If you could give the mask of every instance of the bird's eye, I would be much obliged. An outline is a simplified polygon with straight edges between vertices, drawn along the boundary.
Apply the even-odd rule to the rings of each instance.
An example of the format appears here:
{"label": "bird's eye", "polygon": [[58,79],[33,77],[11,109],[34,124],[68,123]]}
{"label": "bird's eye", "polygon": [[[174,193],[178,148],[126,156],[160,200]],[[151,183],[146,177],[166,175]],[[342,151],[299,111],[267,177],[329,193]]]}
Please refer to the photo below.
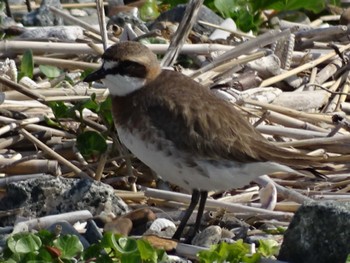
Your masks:
{"label": "bird's eye", "polygon": [[118,74],[131,76],[134,77],[141,78],[145,78],[147,74],[147,70],[145,66],[136,62],[127,60],[126,61],[122,61],[118,64],[117,68],[115,68],[118,72]]}
{"label": "bird's eye", "polygon": [[103,65],[103,69],[104,69],[106,75],[110,74],[114,74],[125,75],[140,78],[145,78],[147,74],[147,70],[145,66],[136,62],[128,60],[116,62],[109,61],[105,61]]}

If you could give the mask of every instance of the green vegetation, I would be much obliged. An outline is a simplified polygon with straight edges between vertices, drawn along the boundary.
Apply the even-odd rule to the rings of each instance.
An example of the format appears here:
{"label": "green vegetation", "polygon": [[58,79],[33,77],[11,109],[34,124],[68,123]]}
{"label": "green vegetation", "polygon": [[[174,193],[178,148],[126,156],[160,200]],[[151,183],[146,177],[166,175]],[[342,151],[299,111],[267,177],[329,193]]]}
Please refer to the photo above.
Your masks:
{"label": "green vegetation", "polygon": [[202,251],[198,253],[199,263],[210,263],[214,262],[221,263],[225,262],[236,263],[257,263],[262,257],[269,258],[274,256],[277,254],[279,247],[276,241],[272,240],[260,240],[258,249],[257,249],[256,253],[251,254],[250,249],[250,245],[243,242],[243,240],[239,240],[236,242],[231,244],[225,243],[221,243],[217,245],[211,247],[211,249],[206,251]]}
{"label": "green vegetation", "polygon": [[37,233],[29,233],[25,232],[15,234],[9,237],[7,241],[7,245],[2,255],[0,255],[0,262],[15,263],[20,263],[63,262],[67,263],[72,262],[119,263],[119,262],[138,263],[142,262],[149,263],[166,262],[167,256],[164,250],[159,250],[154,248],[146,241],[142,239],[138,240],[109,233],[106,233],[101,241],[97,244],[92,245],[88,249],[84,250],[82,245],[77,236],[71,235],[56,235],[43,229]]}
{"label": "green vegetation", "polygon": [[[325,10],[327,4],[340,6],[340,0],[329,0],[331,1],[317,0],[308,1],[302,0],[227,0],[205,0],[204,4],[225,18],[232,18],[240,29],[246,32],[250,30],[257,31],[262,22],[261,17],[262,10],[272,10],[280,12],[282,11],[301,10],[310,11],[314,13],[318,13]],[[161,0],[161,5],[173,7],[181,3],[186,3],[186,0]]]}
{"label": "green vegetation", "polygon": [[[143,239],[135,239],[116,234],[109,233],[105,233],[101,241],[84,250],[83,246],[77,236],[54,234],[46,230],[42,230],[36,233],[31,233],[25,232],[12,235],[8,238],[6,246],[2,254],[0,254],[0,262],[15,263],[54,262],[63,263],[77,262],[102,263],[117,263],[121,262],[136,263],[149,263],[168,262],[168,256],[164,250],[154,248],[149,242]],[[209,250],[202,251],[198,253],[198,258],[200,263],[224,262],[237,263],[241,262],[246,263],[257,263],[263,257],[273,257],[278,251],[278,246],[276,241],[270,240],[261,240],[256,253],[250,254],[250,245],[239,240],[233,244],[223,243],[214,246]]]}
{"label": "green vegetation", "polygon": [[17,263],[21,263],[60,262],[76,262],[71,260],[83,252],[83,247],[77,236],[69,235],[56,236],[53,233],[43,230],[35,234],[26,232],[14,234],[7,239],[7,245],[3,253],[0,258],[0,262]]}
{"label": "green vegetation", "polygon": [[51,79],[59,77],[61,73],[61,69],[60,71],[57,67],[48,65],[39,65],[39,68],[42,73],[48,78]]}
{"label": "green vegetation", "polygon": [[[7,240],[6,248],[0,256],[0,262],[30,262],[97,262],[151,262],[166,262],[167,258],[165,251],[154,248],[146,241],[142,239],[135,239],[107,233],[98,244],[94,244],[85,250],[77,236],[69,235],[57,235],[44,230],[35,233],[18,233],[10,236]],[[55,116],[54,120],[46,120],[50,126],[65,128],[61,123],[62,119],[69,119],[79,122],[77,141],[77,147],[85,158],[96,160],[98,156],[106,152],[107,148],[106,137],[113,128],[113,121],[111,111],[111,102],[110,97],[101,103],[97,101],[94,95],[90,99],[73,104],[60,102],[50,102],[49,105],[52,109]],[[308,12],[319,13],[325,9],[327,1],[321,0],[306,1],[300,0],[205,0],[205,4],[225,18],[229,17],[235,20],[239,28],[244,31],[258,30],[262,22],[261,17],[263,11],[270,9],[277,12],[295,10],[304,10]],[[253,263],[258,262],[263,257],[274,257],[278,252],[279,246],[275,240],[260,240],[256,253],[251,253],[250,246],[239,239],[236,243],[231,244],[223,243],[214,246],[209,250],[202,251],[198,253],[199,262],[205,263],[218,262],[238,262]],[[146,5],[140,10],[143,20],[151,20],[158,16],[159,10],[172,7],[178,4],[187,2],[187,0],[162,0],[159,6],[155,0],[147,0]],[[94,131],[87,131],[82,116],[83,109],[88,109],[98,114],[108,130],[101,134]],[[19,79],[24,76],[33,77],[34,65],[32,51],[26,51],[23,55],[20,67]],[[39,65],[41,72],[48,78],[57,78],[62,72],[55,66]],[[328,4],[340,5],[340,0],[329,0]],[[83,72],[82,78],[90,72]],[[350,263],[350,255],[346,261]],[[0,9],[3,9],[3,4],[0,4]]]}
{"label": "green vegetation", "polygon": [[22,77],[26,76],[30,78],[33,78],[34,64],[32,50],[28,50],[24,52],[21,62],[19,76],[18,74],[18,79],[19,81]]}
{"label": "green vegetation", "polygon": [[[104,101],[100,102],[96,101],[95,95],[92,95],[90,99],[79,102],[74,105],[70,105],[62,102],[51,102],[48,104],[51,108],[55,116],[55,120],[47,120],[48,125],[52,126],[61,127],[60,120],[69,118],[78,122],[80,122],[80,125],[77,137],[77,141],[76,145],[78,149],[84,157],[88,160],[95,160],[102,154],[106,152],[107,146],[106,137],[109,131],[113,130],[113,120],[111,110],[111,101],[109,97]],[[83,109],[88,109],[98,114],[102,121],[108,129],[105,133],[101,133],[94,131],[85,131],[85,125],[83,119]],[[75,114],[79,111],[79,115]]]}

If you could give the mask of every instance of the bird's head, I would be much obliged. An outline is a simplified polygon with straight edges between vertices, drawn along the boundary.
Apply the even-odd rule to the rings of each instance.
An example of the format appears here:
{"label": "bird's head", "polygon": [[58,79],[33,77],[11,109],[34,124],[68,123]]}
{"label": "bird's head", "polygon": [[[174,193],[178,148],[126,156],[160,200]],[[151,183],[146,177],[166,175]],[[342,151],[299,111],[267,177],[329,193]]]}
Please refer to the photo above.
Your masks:
{"label": "bird's head", "polygon": [[156,55],[143,44],[136,42],[127,41],[118,43],[108,48],[102,56],[103,62],[100,68],[87,76],[84,80],[86,82],[101,80],[109,90],[110,94],[113,96],[125,96],[141,88],[150,81],[157,77],[161,70]]}

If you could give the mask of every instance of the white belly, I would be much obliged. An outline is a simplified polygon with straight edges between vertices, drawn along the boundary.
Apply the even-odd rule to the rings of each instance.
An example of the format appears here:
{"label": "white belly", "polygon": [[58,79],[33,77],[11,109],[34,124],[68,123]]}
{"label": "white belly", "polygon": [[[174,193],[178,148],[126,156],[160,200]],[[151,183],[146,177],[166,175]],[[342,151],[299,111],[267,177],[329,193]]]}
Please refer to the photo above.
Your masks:
{"label": "white belly", "polygon": [[179,186],[191,192],[194,188],[202,190],[227,190],[244,186],[259,176],[265,174],[278,171],[294,171],[288,167],[272,162],[257,162],[248,164],[225,160],[214,162],[207,161],[203,158],[196,158],[195,153],[191,154],[178,151],[170,141],[163,139],[163,149],[166,145],[167,152],[159,150],[159,146],[154,142],[144,142],[139,134],[131,133],[123,128],[117,127],[118,134],[121,141],[134,155],[153,170],[166,181]]}

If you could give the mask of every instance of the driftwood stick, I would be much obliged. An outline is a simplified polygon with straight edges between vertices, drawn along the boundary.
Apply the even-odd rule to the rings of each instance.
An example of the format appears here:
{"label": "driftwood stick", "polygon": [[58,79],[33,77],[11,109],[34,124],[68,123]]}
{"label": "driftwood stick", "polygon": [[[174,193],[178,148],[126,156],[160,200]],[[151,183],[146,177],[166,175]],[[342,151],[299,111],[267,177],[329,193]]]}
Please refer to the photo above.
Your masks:
{"label": "driftwood stick", "polygon": [[279,126],[265,125],[260,125],[256,128],[262,133],[272,135],[276,135],[288,137],[293,138],[305,139],[314,138],[319,138],[317,137],[326,138],[329,133],[330,132],[325,132],[313,131],[301,129],[283,127]]}
{"label": "driftwood stick", "polygon": [[302,121],[298,119],[276,112],[272,111],[268,111],[265,117],[267,119],[278,124],[289,127],[302,129],[307,130],[322,132],[329,132],[328,130],[315,125],[305,121]]}
{"label": "driftwood stick", "polygon": [[161,62],[161,66],[170,66],[174,64],[179,54],[181,49],[187,38],[193,26],[196,21],[200,8],[202,5],[204,0],[190,0],[186,7],[184,15],[175,33],[172,38],[168,49],[163,58]]}
{"label": "driftwood stick", "polygon": [[262,47],[272,43],[277,40],[283,37],[290,35],[290,31],[286,30],[281,32],[276,30],[272,30],[268,32],[255,38],[243,43],[228,51],[218,57],[212,62],[205,66],[199,69],[191,75],[195,77],[208,71],[227,61],[228,61],[250,52],[260,47]]}
{"label": "driftwood stick", "polygon": [[[102,97],[105,90],[103,89],[88,88],[87,86],[84,88],[81,87],[72,89],[68,88],[43,89],[37,90],[36,89],[36,93],[41,95],[41,96],[45,97],[45,99],[64,96],[68,98],[71,96],[91,96],[92,94],[96,94],[97,98]],[[10,90],[12,91],[4,91],[6,100],[16,100],[18,104],[18,107],[24,104],[23,100],[27,100],[30,98],[29,97],[22,93],[15,91]],[[26,106],[28,105],[23,105]]]}
{"label": "driftwood stick", "polygon": [[[95,51],[90,47],[88,43],[65,43],[43,42],[26,41],[6,40],[2,40],[0,43],[0,53],[6,54],[7,52],[18,53],[23,53],[25,50],[30,49],[32,50],[34,54],[53,53],[61,53],[64,51],[65,54],[91,54],[100,55],[100,53]],[[219,51],[224,51],[231,50],[232,46],[227,45],[215,44],[186,44],[182,47],[181,52],[183,54],[200,54],[207,55],[212,52]],[[149,47],[155,54],[164,54],[170,45],[167,44],[150,44],[145,46]],[[95,44],[99,46],[103,51],[102,44]]]}
{"label": "driftwood stick", "polygon": [[323,122],[331,124],[333,123],[331,117],[331,116],[324,114],[314,114],[306,113],[291,109],[276,105],[264,103],[262,102],[250,100],[246,99],[245,101],[244,99],[244,103],[249,104],[260,107],[267,110],[276,111],[276,112],[300,119],[307,120],[313,122]]}
{"label": "driftwood stick", "polygon": [[62,164],[68,167],[78,176],[82,178],[88,179],[92,180],[92,178],[87,175],[87,174],[77,167],[60,155],[58,154],[42,142],[36,138],[31,134],[29,132],[22,128],[21,130],[20,128],[20,133],[26,138],[33,143],[42,150]]}
{"label": "driftwood stick", "polygon": [[72,224],[73,224],[78,221],[85,221],[92,218],[93,217],[90,211],[86,210],[80,210],[82,211],[77,211],[59,214],[57,215],[52,215],[39,218],[33,219],[27,221],[23,221],[17,224],[22,224],[28,228],[28,230],[37,229],[37,230],[46,228],[55,223],[61,221],[66,221]]}
{"label": "driftwood stick", "polygon": [[[90,3],[62,3],[62,8],[70,9],[73,8],[89,8],[97,6],[92,2]],[[11,10],[15,11],[19,10],[23,10],[27,9],[27,6],[25,5],[10,5]],[[33,2],[32,7],[34,9],[36,9],[40,7],[41,6]],[[103,2],[104,6],[108,6],[108,2]]]}
{"label": "driftwood stick", "polygon": [[[310,69],[337,55],[335,51],[330,51],[329,53],[317,59],[310,62],[304,64],[298,67],[285,72],[277,76],[264,80],[260,85],[261,87],[265,87],[270,86],[274,84],[287,78],[297,74],[308,69]],[[348,44],[343,47],[339,48],[339,52],[344,52],[350,48],[350,44]]]}
{"label": "driftwood stick", "polygon": [[22,160],[14,161],[6,159],[0,159],[0,168],[4,173],[12,175],[16,175],[28,173],[28,171],[35,174],[38,173],[46,173],[54,175],[60,175],[61,173],[60,168],[57,161],[55,160],[36,160],[20,161]]}
{"label": "driftwood stick", "polygon": [[38,64],[42,64],[60,67],[61,68],[73,70],[78,69],[84,69],[82,70],[91,69],[96,69],[102,66],[98,63],[89,63],[81,61],[77,61],[66,59],[50,58],[39,56],[34,56],[33,58],[35,63]]}
{"label": "driftwood stick", "polygon": [[[259,208],[255,208],[238,204],[227,203],[214,200],[208,199],[205,207],[216,208],[223,208],[230,212],[242,212],[258,214],[275,216],[279,218],[283,218],[285,220],[289,220],[294,215],[291,213],[284,213],[272,211],[267,210]],[[145,192],[145,196],[162,199],[169,200],[186,203],[189,203],[191,199],[191,196],[186,194],[176,193],[168,191],[152,189],[148,187]]]}
{"label": "driftwood stick", "polygon": [[45,101],[45,97],[35,91],[29,89],[5,77],[1,76],[0,77],[0,83],[7,86],[8,87],[21,93],[22,93],[31,98],[38,101],[43,102]]}

